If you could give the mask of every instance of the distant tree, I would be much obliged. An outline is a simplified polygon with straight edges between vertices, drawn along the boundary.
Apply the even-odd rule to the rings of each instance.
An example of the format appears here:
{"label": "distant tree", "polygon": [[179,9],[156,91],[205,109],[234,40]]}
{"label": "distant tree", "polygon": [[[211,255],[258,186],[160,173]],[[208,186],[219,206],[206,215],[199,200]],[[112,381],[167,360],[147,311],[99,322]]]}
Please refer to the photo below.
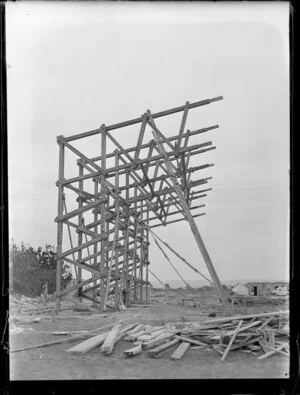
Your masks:
{"label": "distant tree", "polygon": [[170,285],[167,283],[165,283],[165,288],[169,290],[171,289]]}
{"label": "distant tree", "polygon": [[[10,245],[10,288],[12,291],[33,297],[41,295],[43,291],[43,286],[47,281],[48,287],[48,292],[51,293],[55,292],[56,286],[56,252],[54,246],[47,244],[43,247],[39,247],[35,249],[29,245],[22,243],[18,246],[12,241]],[[62,266],[62,287],[66,286],[72,277],[71,268],[65,262]]]}

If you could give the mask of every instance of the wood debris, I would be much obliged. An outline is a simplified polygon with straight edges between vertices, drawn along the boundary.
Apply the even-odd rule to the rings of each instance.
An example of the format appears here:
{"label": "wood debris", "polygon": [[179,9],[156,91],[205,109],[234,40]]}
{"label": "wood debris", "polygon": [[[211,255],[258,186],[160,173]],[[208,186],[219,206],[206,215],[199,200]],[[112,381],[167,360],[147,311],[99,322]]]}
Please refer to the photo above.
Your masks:
{"label": "wood debris", "polygon": [[289,354],[287,350],[289,335],[287,330],[279,329],[279,321],[281,327],[288,328],[288,315],[286,311],[278,312],[254,314],[219,318],[202,322],[172,323],[164,326],[164,329],[156,330],[152,327],[151,334],[157,333],[158,335],[152,340],[147,341],[148,338],[144,331],[137,334],[138,336],[131,340],[135,340],[134,347],[124,351],[124,355],[131,356],[138,354],[145,350],[150,357],[158,357],[170,347],[177,344],[178,347],[172,355],[170,359],[180,359],[189,349],[198,350],[213,350],[220,356],[223,362],[228,356],[228,353],[234,355],[233,351],[241,351],[247,353],[256,355],[260,352],[264,353],[259,359],[264,359],[277,353],[288,356]]}
{"label": "wood debris", "polygon": [[[145,352],[148,357],[158,358],[168,350],[175,348],[168,356],[171,360],[180,360],[190,352],[206,352],[212,349],[223,362],[228,358],[233,358],[237,351],[245,352],[251,356],[256,354],[259,360],[263,360],[277,354],[277,355],[289,357],[289,317],[287,311],[276,311],[278,312],[231,316],[195,322],[168,323],[158,326],[152,326],[135,320],[142,315],[131,316],[127,319],[106,325],[94,330],[83,332],[74,336],[67,336],[72,332],[66,333],[59,332],[51,334],[66,335],[63,339],[12,351],[13,352],[42,347],[78,340],[82,341],[66,351],[75,354],[83,355],[100,346],[103,357],[118,351],[117,344],[122,341],[123,346],[129,342],[129,347],[122,351],[123,357],[133,357]],[[124,321],[132,320],[129,324]]]}
{"label": "wood debris", "polygon": [[106,353],[104,354],[109,355],[112,353],[113,349],[114,346],[116,342],[121,328],[121,324],[116,324],[118,325],[114,325],[110,332],[108,334],[105,338],[104,342],[101,348],[101,352]]}
{"label": "wood debris", "polygon": [[186,352],[190,346],[190,343],[188,342],[182,342],[174,352],[171,356],[171,359],[176,360],[180,360]]}

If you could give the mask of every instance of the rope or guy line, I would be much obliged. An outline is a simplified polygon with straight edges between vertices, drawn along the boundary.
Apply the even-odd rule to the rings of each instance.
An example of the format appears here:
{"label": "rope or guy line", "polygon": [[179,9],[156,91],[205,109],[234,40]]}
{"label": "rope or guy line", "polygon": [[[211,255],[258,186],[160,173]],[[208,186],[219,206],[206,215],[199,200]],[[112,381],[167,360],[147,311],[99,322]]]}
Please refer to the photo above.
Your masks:
{"label": "rope or guy line", "polygon": [[148,268],[149,271],[160,283],[162,285],[166,288],[165,284],[149,269]]}
{"label": "rope or guy line", "polygon": [[163,244],[180,259],[186,264],[193,270],[200,275],[205,279],[214,287],[214,285],[212,281],[210,280],[197,269],[190,264],[171,247],[167,243],[162,240],[150,229],[149,229],[155,241],[156,241],[155,237],[156,238]]}
{"label": "rope or guy line", "polygon": [[174,266],[167,255],[166,254],[162,248],[159,244],[157,240],[153,237],[156,244],[163,254],[167,260],[174,270],[178,275],[187,287],[190,285],[183,279],[183,278]]}

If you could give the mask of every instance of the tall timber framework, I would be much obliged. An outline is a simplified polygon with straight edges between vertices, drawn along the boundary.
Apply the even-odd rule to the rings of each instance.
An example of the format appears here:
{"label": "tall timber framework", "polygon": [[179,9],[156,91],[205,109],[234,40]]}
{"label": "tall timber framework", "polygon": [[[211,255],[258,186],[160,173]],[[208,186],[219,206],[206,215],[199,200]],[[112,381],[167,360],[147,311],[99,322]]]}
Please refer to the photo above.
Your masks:
{"label": "tall timber framework", "polygon": [[[217,129],[218,125],[211,126],[195,130],[186,129],[187,117],[190,110],[224,99],[221,96],[192,103],[187,102],[182,106],[153,114],[148,110],[141,117],[108,126],[102,124],[100,128],[68,137],[58,136],[57,140],[59,147],[58,211],[56,219],[57,225],[57,287],[55,295],[59,311],[62,296],[75,291],[80,298],[85,298],[89,300],[103,312],[106,308],[108,297],[113,294],[116,309],[120,304],[121,291],[125,289],[132,300],[149,302],[149,236],[153,228],[181,221],[187,221],[221,300],[227,309],[231,308],[228,298],[225,294],[194,219],[206,213],[192,214],[196,208],[203,208],[205,204],[195,205],[195,201],[204,198],[211,188],[202,188],[212,177],[191,179],[191,174],[200,175],[202,170],[208,168],[214,164],[202,164],[191,168],[190,160],[193,155],[198,156],[215,148],[210,141],[199,144],[190,144],[191,137]],[[169,138],[154,121],[177,113],[182,113],[177,133]],[[137,125],[135,146],[125,149],[113,135],[116,130]],[[98,134],[99,156],[95,157],[87,156],[76,147],[76,140],[85,140]],[[65,262],[73,266],[76,274],[76,284],[70,288],[61,289],[62,266]],[[68,164],[68,169],[77,170],[77,175],[71,178],[66,178],[65,169]],[[67,162],[67,151],[71,151],[73,158],[71,166]],[[145,141],[146,130],[152,133],[153,139]],[[131,141],[134,132],[123,129]],[[72,210],[68,210],[67,200],[72,200]],[[112,148],[108,150],[108,141]]]}

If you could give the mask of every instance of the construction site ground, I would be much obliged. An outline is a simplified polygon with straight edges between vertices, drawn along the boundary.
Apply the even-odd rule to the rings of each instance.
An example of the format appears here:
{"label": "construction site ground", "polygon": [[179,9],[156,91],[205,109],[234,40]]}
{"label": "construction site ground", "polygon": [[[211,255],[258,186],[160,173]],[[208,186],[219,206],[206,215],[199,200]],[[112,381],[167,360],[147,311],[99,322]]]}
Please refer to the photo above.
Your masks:
{"label": "construction site ground", "polygon": [[[212,378],[289,378],[289,359],[284,355],[276,354],[264,360],[258,360],[256,355],[239,351],[230,352],[225,361],[221,361],[219,356],[214,350],[206,349],[189,349],[187,353],[182,360],[176,361],[169,359],[173,350],[168,350],[158,358],[150,358],[145,352],[131,358],[126,358],[123,354],[124,350],[130,348],[130,343],[122,341],[116,344],[112,355],[106,356],[101,353],[99,347],[84,355],[68,354],[66,350],[81,340],[46,347],[11,353],[10,358],[10,380],[66,380],[129,379],[167,379]],[[40,319],[39,323],[16,323],[17,327],[22,329],[16,332],[10,331],[10,346],[11,350],[50,341],[59,338],[51,332],[64,331],[70,331],[91,330],[137,314],[142,314],[137,321],[153,325],[160,325],[170,322],[204,321],[211,310],[215,311],[216,317],[224,316],[224,312],[220,306],[206,305],[206,308],[176,305],[173,296],[173,304],[164,304],[162,297],[152,299],[152,304],[146,307],[142,306],[133,307],[121,312],[110,312],[105,315],[89,313],[75,312],[71,310],[61,311],[54,323],[51,314],[39,315]],[[234,309],[237,314],[253,314],[287,309],[286,303],[282,305],[239,306]]]}

